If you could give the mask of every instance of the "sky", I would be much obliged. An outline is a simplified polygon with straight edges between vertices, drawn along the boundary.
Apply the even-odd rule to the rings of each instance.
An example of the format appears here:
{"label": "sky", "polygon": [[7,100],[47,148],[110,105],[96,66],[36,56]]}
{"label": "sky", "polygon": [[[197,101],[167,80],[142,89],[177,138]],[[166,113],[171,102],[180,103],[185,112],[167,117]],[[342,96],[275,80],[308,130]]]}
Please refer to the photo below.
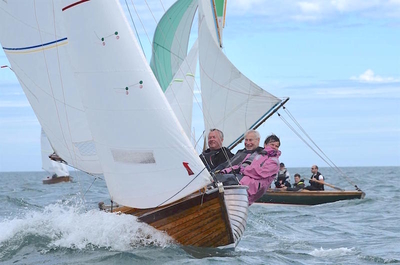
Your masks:
{"label": "sky", "polygon": [[[285,110],[281,110],[265,122],[259,129],[262,139],[274,132],[281,140],[281,160],[288,167],[309,167],[314,164],[324,167],[334,165],[341,167],[374,166],[400,166],[400,0],[302,0],[229,0],[224,35],[224,52],[239,70],[264,89],[280,98],[290,97]],[[13,72],[6,68],[0,68],[0,171],[41,171],[40,142],[40,125]],[[146,54],[150,58],[150,42],[156,22],[173,1],[147,0],[148,5],[135,1],[135,7],[129,6]],[[306,136],[296,127],[300,137],[291,129],[298,123],[317,146],[312,148],[302,141]],[[202,133],[202,119],[199,114],[192,122],[197,136]],[[2,49],[0,55],[0,66],[10,65]],[[328,158],[321,158],[313,150],[321,149]],[[144,13],[150,7],[152,11],[151,16]],[[289,118],[294,116],[295,124]],[[123,7],[126,2],[121,0]]]}

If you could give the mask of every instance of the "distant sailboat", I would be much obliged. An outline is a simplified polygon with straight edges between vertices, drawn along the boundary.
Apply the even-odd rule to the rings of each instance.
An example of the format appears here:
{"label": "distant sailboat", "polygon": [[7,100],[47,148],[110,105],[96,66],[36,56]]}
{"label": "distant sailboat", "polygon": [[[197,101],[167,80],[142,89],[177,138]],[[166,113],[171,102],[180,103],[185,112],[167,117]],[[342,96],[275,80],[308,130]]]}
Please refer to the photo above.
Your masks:
{"label": "distant sailboat", "polygon": [[71,179],[69,172],[66,165],[62,163],[56,162],[50,159],[49,156],[54,153],[54,152],[48,140],[46,135],[42,129],[41,131],[41,148],[42,166],[43,170],[44,170],[50,174],[47,178],[43,179],[43,184],[53,184],[61,182],[69,182]]}
{"label": "distant sailboat", "polygon": [[[226,1],[210,0],[181,0],[172,5],[158,24],[154,39],[160,49],[154,44],[153,56],[150,67],[125,17],[118,1],[88,1],[65,0],[61,1],[26,1],[23,6],[11,1],[0,1],[0,40],[9,61],[56,154],[71,166],[91,174],[103,174],[112,201],[122,206],[117,211],[137,216],[139,220],[165,232],[182,245],[205,247],[234,248],[239,242],[246,228],[248,205],[247,186],[223,186],[212,178],[204,166],[190,141],[191,111],[197,48],[200,68],[205,129],[218,128],[226,133],[225,141],[231,148],[242,140],[245,130],[256,128],[286,102],[279,99],[260,88],[241,73],[222,52],[222,33]],[[191,24],[197,8],[199,18],[198,41],[186,57]]]}

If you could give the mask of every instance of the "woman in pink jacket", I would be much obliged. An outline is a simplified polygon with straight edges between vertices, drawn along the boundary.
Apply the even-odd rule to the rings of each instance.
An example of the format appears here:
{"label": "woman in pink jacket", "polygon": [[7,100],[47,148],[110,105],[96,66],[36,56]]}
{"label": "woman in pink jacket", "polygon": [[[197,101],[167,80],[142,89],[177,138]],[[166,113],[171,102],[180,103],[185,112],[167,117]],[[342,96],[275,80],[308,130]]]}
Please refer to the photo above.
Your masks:
{"label": "woman in pink jacket", "polygon": [[237,171],[243,176],[240,180],[239,184],[248,186],[249,205],[250,205],[260,198],[267,190],[276,176],[279,170],[279,158],[282,152],[278,150],[280,146],[280,139],[275,135],[269,135],[264,142],[264,150],[259,153],[247,155],[240,166],[234,166],[223,170],[220,172],[225,174]]}

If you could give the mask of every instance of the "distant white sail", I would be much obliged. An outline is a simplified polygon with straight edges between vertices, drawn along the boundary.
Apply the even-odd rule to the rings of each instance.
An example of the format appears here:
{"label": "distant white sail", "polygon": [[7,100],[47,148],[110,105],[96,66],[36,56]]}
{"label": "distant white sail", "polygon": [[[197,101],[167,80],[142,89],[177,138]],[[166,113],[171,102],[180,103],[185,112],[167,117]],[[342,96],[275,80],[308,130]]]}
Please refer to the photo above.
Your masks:
{"label": "distant white sail", "polygon": [[42,165],[42,169],[46,171],[51,174],[51,176],[55,174],[60,177],[61,176],[69,176],[69,172],[66,165],[61,163],[56,162],[50,159],[49,155],[53,154],[54,151],[51,146],[46,135],[42,128],[41,133],[41,149]]}
{"label": "distant white sail", "polygon": [[259,87],[240,72],[229,60],[222,51],[220,47],[219,33],[215,25],[216,18],[215,6],[212,1],[206,0],[199,0],[199,57],[203,111],[205,127],[206,133],[212,128],[217,128],[223,131],[225,135],[224,142],[227,146],[233,145],[247,130],[255,127],[269,111],[279,104],[281,100]]}
{"label": "distant white sail", "polygon": [[62,9],[60,1],[41,1],[25,0],[22,5],[20,1],[0,1],[0,41],[10,63],[43,129],[57,154],[71,166],[90,173],[102,173],[92,136],[87,123],[83,105],[78,91],[79,87],[74,78],[66,49],[68,39],[63,28],[61,18]]}
{"label": "distant white sail", "polygon": [[123,14],[122,8],[117,1],[89,1],[83,2],[63,1],[65,22],[69,38],[67,48],[70,60],[75,70],[75,76],[78,81],[85,110],[111,198],[116,202],[128,206],[139,208],[155,207],[175,201],[201,188],[210,183],[210,177],[177,119],[146,60]]}

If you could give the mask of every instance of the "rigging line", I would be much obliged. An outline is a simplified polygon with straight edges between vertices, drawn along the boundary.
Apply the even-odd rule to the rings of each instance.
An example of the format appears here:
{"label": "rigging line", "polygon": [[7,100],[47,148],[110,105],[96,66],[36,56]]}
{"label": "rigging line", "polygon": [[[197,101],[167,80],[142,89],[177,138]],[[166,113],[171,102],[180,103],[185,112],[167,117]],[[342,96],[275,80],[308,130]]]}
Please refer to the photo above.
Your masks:
{"label": "rigging line", "polygon": [[[151,42],[149,36],[143,23],[141,19],[134,3],[133,4],[133,0],[131,0],[132,5],[139,20],[145,33],[147,38],[149,42],[150,44]],[[145,52],[144,55],[145,56],[146,56]],[[151,10],[150,11],[151,13]]]}
{"label": "rigging line", "polygon": [[301,136],[289,122],[278,113],[278,115],[285,124],[301,139],[309,148],[313,151],[325,162],[331,167],[332,167],[329,163],[329,162],[325,160],[325,158],[320,155],[305,139]]}
{"label": "rigging line", "polygon": [[157,26],[158,22],[150,8],[148,3],[147,0],[145,0],[145,2],[153,18],[156,23]]}
{"label": "rigging line", "polygon": [[[18,80],[22,85],[21,84],[21,88],[25,87],[26,89],[30,94],[32,96],[36,99],[37,102],[39,102],[39,100],[37,97],[30,89],[23,80],[22,77],[9,66],[5,66],[8,68],[14,73]],[[25,71],[23,71],[16,61],[15,61],[10,57],[9,59],[7,56],[7,58],[10,63],[10,65],[13,65],[13,67],[17,66],[22,73],[25,74],[26,78],[28,79],[39,88],[40,88],[27,74]],[[27,97],[29,102],[30,102],[28,96],[24,91]],[[3,67],[1,68],[6,68],[4,67]]]}
{"label": "rigging line", "polygon": [[321,149],[311,138],[306,132],[303,128],[297,121],[287,108],[284,107],[284,110],[292,120],[300,129],[307,137],[318,149],[333,165],[337,168],[337,167],[329,158]]}
{"label": "rigging line", "polygon": [[173,195],[169,198],[165,200],[165,201],[161,203],[157,206],[155,207],[159,207],[163,204],[167,202],[177,195],[188,186],[206,169],[206,167],[204,167],[196,176],[183,187]]}
{"label": "rigging line", "polygon": [[165,10],[166,11],[164,6],[162,2],[162,0],[160,0],[160,3],[163,9],[163,10],[165,14]]}
{"label": "rigging line", "polygon": [[307,137],[318,149],[331,163],[333,166],[334,167],[330,166],[333,168],[344,177],[345,177],[347,181],[353,185],[355,185],[345,173],[338,167],[337,166],[322,150],[311,138],[306,132],[304,129],[294,117],[286,107],[283,108],[288,115],[292,120],[300,129]]}
{"label": "rigging line", "polygon": [[[297,132],[293,126],[289,124],[289,122],[285,119],[278,113],[278,115],[282,120],[297,136],[316,154],[326,163],[329,167],[334,168],[330,163],[315,150],[301,135]],[[357,190],[358,188],[351,180],[347,179],[348,182],[356,187]]]}
{"label": "rigging line", "polygon": [[198,139],[195,144],[194,148],[196,149],[197,146],[199,142],[204,136],[205,131],[203,129],[203,132]]}
{"label": "rigging line", "polygon": [[91,184],[83,195],[83,198],[85,196],[88,191],[89,191],[91,187],[97,179],[96,177],[95,177],[92,182]]}
{"label": "rigging line", "polygon": [[136,26],[134,22],[133,17],[130,10],[129,5],[127,2],[127,0],[125,0],[125,1],[129,14],[134,28],[137,36],[137,38],[139,41],[143,54],[145,54],[144,49],[141,42]]}

